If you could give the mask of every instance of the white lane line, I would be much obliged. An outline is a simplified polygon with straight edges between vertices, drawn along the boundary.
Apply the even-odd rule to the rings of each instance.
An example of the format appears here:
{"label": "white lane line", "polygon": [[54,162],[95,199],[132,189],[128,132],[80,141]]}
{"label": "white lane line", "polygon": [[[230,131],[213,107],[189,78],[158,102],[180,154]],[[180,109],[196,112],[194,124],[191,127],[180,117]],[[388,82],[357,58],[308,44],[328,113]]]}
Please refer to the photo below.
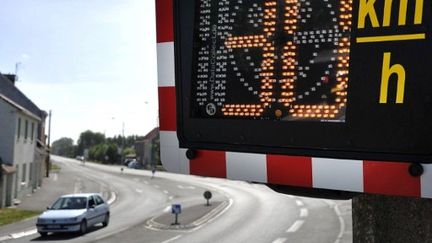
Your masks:
{"label": "white lane line", "polygon": [[271,243],[283,243],[288,239],[286,238],[279,238],[277,239]]}
{"label": "white lane line", "polygon": [[167,194],[170,193],[166,190],[164,190],[163,193]]}
{"label": "white lane line", "polygon": [[7,240],[11,240],[12,239],[11,236],[7,235],[7,236],[0,237],[0,242],[6,241]]}
{"label": "white lane line", "polygon": [[178,239],[181,237],[182,237],[182,235],[178,235],[174,237],[165,241],[161,242],[162,243],[168,243]]}
{"label": "white lane line", "polygon": [[188,186],[178,185],[177,187],[180,189],[186,189],[193,190],[197,188],[194,186]]}
{"label": "white lane line", "polygon": [[334,209],[336,215],[338,216],[340,227],[339,233],[336,240],[335,239],[335,243],[339,243],[343,236],[345,232],[346,224],[345,226],[345,221],[342,216],[342,214],[339,209],[338,204],[331,200],[324,200],[325,203],[328,204],[329,208],[333,208],[333,211]]}
{"label": "white lane line", "polygon": [[296,200],[296,202],[297,206],[301,207],[305,205],[304,204],[301,200]]}
{"label": "white lane line", "polygon": [[308,209],[304,208],[301,208],[300,211],[300,217],[303,218],[308,217]]}
{"label": "white lane line", "polygon": [[345,222],[339,209],[337,203],[334,208],[335,211],[338,216],[340,224],[340,231],[338,235],[338,237],[335,241],[335,243],[339,243],[342,238],[345,231]]}
{"label": "white lane line", "polygon": [[306,221],[302,220],[298,220],[285,232],[289,233],[293,233],[300,229],[304,223]]}
{"label": "white lane line", "polygon": [[37,229],[33,229],[31,230],[18,233],[15,233],[10,235],[12,239],[16,239],[31,235],[32,235],[37,233]]}
{"label": "white lane line", "polygon": [[139,189],[135,189],[136,192],[142,194],[143,192],[143,190]]}

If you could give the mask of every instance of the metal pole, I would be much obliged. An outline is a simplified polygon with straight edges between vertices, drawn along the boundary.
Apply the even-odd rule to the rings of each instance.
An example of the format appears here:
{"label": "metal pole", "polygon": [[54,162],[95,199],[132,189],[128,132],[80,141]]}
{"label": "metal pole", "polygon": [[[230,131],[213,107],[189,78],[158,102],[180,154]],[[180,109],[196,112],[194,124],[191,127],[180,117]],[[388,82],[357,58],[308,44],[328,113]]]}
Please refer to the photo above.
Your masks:
{"label": "metal pole", "polygon": [[45,167],[46,173],[45,171],[46,177],[49,177],[50,165],[50,156],[51,150],[50,146],[51,130],[51,122],[52,112],[50,109],[49,114],[49,119],[48,132],[47,151],[47,156],[45,162]]}
{"label": "metal pole", "polygon": [[47,143],[48,148],[50,148],[50,144],[51,130],[51,122],[52,112],[50,109],[49,114],[49,120],[48,135],[48,145]]}

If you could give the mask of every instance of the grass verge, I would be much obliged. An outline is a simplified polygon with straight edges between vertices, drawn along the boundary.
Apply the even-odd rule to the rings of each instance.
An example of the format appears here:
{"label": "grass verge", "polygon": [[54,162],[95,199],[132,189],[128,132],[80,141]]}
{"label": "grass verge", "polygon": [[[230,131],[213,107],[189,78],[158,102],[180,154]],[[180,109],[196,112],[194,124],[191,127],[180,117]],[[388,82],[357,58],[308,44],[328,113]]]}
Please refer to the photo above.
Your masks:
{"label": "grass verge", "polygon": [[40,214],[42,212],[24,210],[13,208],[0,208],[0,226],[20,221]]}
{"label": "grass verge", "polygon": [[50,171],[53,172],[59,172],[61,168],[61,167],[56,164],[55,164],[51,162],[50,165]]}

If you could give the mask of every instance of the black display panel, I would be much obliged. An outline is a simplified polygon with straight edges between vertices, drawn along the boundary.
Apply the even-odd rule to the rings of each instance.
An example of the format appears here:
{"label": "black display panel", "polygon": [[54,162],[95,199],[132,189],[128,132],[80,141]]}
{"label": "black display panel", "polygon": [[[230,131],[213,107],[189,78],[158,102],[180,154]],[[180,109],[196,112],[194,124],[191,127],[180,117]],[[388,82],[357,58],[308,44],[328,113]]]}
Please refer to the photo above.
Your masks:
{"label": "black display panel", "polygon": [[352,16],[350,2],[342,2],[338,0],[318,1],[259,1],[203,1],[195,6],[195,20],[193,58],[192,93],[192,118],[224,118],[228,117],[236,119],[275,119],[285,121],[332,121],[341,122],[345,121],[346,97],[346,89],[348,85],[350,30]]}
{"label": "black display panel", "polygon": [[343,158],[432,163],[432,86],[429,68],[431,52],[430,29],[430,0],[371,1],[367,0],[203,0],[176,0],[174,5],[178,136],[181,147]]}

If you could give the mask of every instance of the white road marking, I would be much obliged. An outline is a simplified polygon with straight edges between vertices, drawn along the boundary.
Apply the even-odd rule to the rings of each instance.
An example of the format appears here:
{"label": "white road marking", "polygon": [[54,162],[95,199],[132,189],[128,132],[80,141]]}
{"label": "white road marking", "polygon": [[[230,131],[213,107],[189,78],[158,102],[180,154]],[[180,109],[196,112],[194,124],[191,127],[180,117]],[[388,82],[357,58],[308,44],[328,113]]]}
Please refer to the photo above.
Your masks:
{"label": "white road marking", "polygon": [[7,240],[11,240],[12,239],[11,236],[7,235],[7,236],[0,237],[0,242],[6,241]]}
{"label": "white road marking", "polygon": [[285,232],[289,233],[293,233],[300,229],[304,223],[306,221],[302,220],[298,220]]}
{"label": "white road marking", "polygon": [[197,187],[193,186],[188,186],[178,185],[177,187],[180,189],[186,189],[193,190]]}
{"label": "white road marking", "polygon": [[170,193],[166,190],[162,191],[166,194]]}
{"label": "white road marking", "polygon": [[170,211],[171,210],[171,206],[168,206],[163,210],[165,213]]}
{"label": "white road marking", "polygon": [[301,207],[305,205],[304,204],[301,200],[296,200],[296,202],[297,206]]}
{"label": "white road marking", "polygon": [[342,238],[345,231],[345,221],[342,216],[342,214],[339,209],[337,203],[331,200],[324,200],[325,203],[328,204],[329,208],[333,208],[333,209],[338,217],[340,225],[340,230],[336,240],[335,239],[335,243],[339,243],[341,239]]}
{"label": "white road marking", "polygon": [[170,201],[173,200],[174,197],[172,196],[171,196],[168,198]]}
{"label": "white road marking", "polygon": [[37,232],[37,229],[33,229],[31,230],[18,233],[15,233],[10,235],[12,239],[16,239],[27,236],[34,234],[38,233]]}
{"label": "white road marking", "polygon": [[286,238],[279,238],[277,239],[271,243],[283,243],[288,239]]}
{"label": "white road marking", "polygon": [[143,192],[143,190],[139,189],[135,189],[136,192],[142,194]]}
{"label": "white road marking", "polygon": [[74,182],[74,192],[72,193],[78,194],[76,193],[81,193],[82,191],[82,183],[81,179],[78,179],[78,180]]}
{"label": "white road marking", "polygon": [[308,209],[304,208],[301,208],[300,211],[300,217],[303,218],[308,217]]}
{"label": "white road marking", "polygon": [[111,194],[111,196],[107,202],[110,206],[117,198],[117,197],[116,193],[112,191]]}
{"label": "white road marking", "polygon": [[161,242],[162,243],[168,243],[178,239],[181,237],[182,237],[182,235],[178,235],[174,237],[165,241]]}
{"label": "white road marking", "polygon": [[340,224],[340,233],[339,231],[338,237],[335,241],[335,243],[339,243],[341,238],[342,238],[345,231],[345,222],[341,215],[341,213],[339,209],[337,203],[334,208],[335,211],[338,216]]}

